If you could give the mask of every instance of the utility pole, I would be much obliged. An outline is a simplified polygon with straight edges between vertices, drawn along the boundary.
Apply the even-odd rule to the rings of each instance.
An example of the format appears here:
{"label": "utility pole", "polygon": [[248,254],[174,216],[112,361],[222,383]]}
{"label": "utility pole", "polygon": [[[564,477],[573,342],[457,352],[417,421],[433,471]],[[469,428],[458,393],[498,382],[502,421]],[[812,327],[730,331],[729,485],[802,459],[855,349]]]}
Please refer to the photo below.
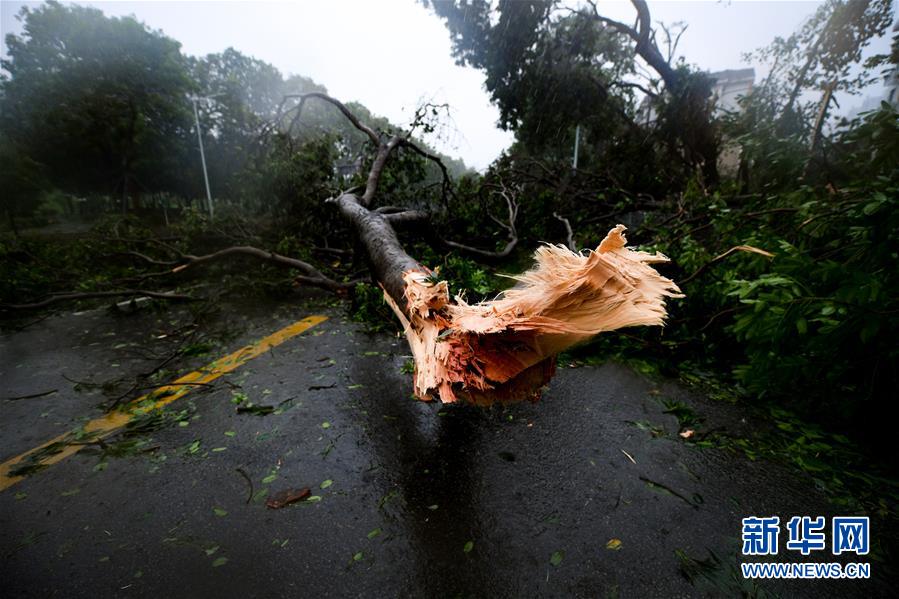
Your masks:
{"label": "utility pole", "polygon": [[198,112],[198,101],[202,99],[207,100],[223,94],[216,94],[215,96],[203,97],[199,97],[195,95],[190,96],[193,106],[199,147],[204,178],[207,201],[207,206],[210,218],[212,218],[214,212],[206,163],[205,159],[205,155],[200,124]]}
{"label": "utility pole", "polygon": [[580,136],[580,126],[579,123],[576,127],[576,135],[574,148],[573,165],[573,169],[577,170],[578,162],[578,156]]}

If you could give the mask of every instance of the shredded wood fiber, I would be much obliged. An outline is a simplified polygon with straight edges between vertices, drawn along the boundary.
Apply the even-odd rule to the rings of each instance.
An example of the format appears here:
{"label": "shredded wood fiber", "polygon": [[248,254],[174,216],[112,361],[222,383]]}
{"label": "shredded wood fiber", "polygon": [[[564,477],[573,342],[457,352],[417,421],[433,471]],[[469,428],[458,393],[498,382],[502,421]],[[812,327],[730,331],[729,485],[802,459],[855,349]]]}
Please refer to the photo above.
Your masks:
{"label": "shredded wood fiber", "polygon": [[519,283],[493,300],[470,305],[458,296],[451,303],[447,281],[435,281],[432,272],[411,269],[403,274],[408,315],[385,292],[385,298],[402,323],[415,361],[414,393],[419,399],[430,400],[436,395],[446,404],[460,399],[479,405],[537,399],[555,371],[555,355],[602,332],[638,325],[663,325],[666,314],[665,297],[680,297],[678,286],[648,265],[667,261],[666,256],[626,249],[623,224],[613,228],[595,251],[576,253],[561,245],[547,245],[535,250],[535,267],[515,278]]}

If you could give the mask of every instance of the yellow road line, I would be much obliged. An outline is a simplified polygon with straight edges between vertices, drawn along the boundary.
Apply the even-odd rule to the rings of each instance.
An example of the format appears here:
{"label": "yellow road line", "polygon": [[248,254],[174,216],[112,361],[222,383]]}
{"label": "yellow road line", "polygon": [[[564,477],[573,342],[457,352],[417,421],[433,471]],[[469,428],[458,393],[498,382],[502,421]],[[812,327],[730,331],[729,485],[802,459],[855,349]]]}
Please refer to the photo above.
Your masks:
{"label": "yellow road line", "polygon": [[[217,360],[196,371],[190,373],[137,399],[134,404],[138,405],[152,399],[153,404],[125,411],[114,411],[86,423],[83,428],[89,439],[102,439],[123,427],[136,417],[161,408],[184,396],[191,390],[204,385],[237,368],[254,358],[326,320],[326,316],[315,315],[307,317],[231,354]],[[24,460],[54,444],[65,444],[61,450],[35,461],[35,465],[48,466],[57,463],[81,450],[86,445],[68,444],[71,439],[71,431],[54,438],[35,448],[0,464],[0,492],[22,480],[26,476],[9,474]]]}

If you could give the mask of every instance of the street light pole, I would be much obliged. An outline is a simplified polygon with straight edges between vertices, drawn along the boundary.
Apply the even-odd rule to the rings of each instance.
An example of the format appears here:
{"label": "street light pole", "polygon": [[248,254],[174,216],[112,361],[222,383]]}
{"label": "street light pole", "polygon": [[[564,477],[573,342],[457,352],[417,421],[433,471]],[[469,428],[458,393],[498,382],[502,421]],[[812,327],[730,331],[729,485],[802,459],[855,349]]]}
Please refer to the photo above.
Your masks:
{"label": "street light pole", "polygon": [[194,95],[189,98],[192,100],[199,147],[204,178],[207,201],[207,206],[210,218],[212,218],[214,210],[205,158],[204,148],[198,113],[198,103],[199,97]]}
{"label": "street light pole", "polygon": [[574,147],[573,164],[573,169],[577,170],[578,164],[578,159],[580,139],[580,126],[579,123],[576,127],[576,134]]}

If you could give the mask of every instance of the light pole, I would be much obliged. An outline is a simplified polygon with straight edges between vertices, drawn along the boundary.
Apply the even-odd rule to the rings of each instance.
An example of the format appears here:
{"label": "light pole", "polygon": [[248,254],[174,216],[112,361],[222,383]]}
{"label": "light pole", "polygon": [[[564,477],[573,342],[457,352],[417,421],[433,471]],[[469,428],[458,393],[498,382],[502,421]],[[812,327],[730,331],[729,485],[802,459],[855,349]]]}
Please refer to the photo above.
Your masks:
{"label": "light pole", "polygon": [[579,123],[576,127],[576,134],[574,147],[573,164],[573,169],[577,170],[578,164],[578,159],[580,139],[580,126]]}
{"label": "light pole", "polygon": [[198,100],[209,100],[224,94],[217,94],[212,96],[202,97],[194,95],[190,96],[193,106],[199,147],[203,172],[207,199],[207,206],[210,218],[212,218],[214,212],[208,175],[201,129],[198,112]]}

